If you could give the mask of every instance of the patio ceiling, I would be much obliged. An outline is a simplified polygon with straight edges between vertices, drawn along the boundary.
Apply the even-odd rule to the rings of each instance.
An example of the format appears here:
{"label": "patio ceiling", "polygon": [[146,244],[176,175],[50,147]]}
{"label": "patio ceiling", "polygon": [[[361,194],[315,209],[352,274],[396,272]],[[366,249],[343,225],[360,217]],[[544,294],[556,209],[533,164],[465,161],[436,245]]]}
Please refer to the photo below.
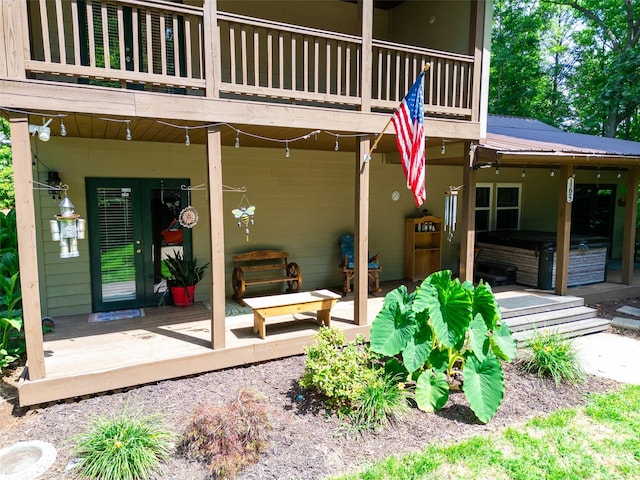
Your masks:
{"label": "patio ceiling", "polygon": [[[178,122],[174,120],[104,116],[79,113],[62,116],[57,112],[43,112],[29,115],[29,123],[40,125],[50,119],[51,136],[61,136],[61,124],[65,125],[66,137],[118,140],[126,140],[127,125],[131,133],[131,141],[175,143],[185,143],[187,130],[190,144],[197,145],[206,145],[207,124],[200,122]],[[280,148],[284,151],[286,147],[286,140],[297,139],[289,143],[290,150],[312,150],[334,152],[337,139],[339,151],[356,152],[357,132],[320,130],[315,134],[313,130],[278,126],[264,126],[222,123],[221,128],[221,140],[223,146],[234,146],[238,137],[240,147]],[[380,153],[398,152],[393,127],[389,126],[377,145],[375,152]],[[441,146],[443,139],[439,137],[428,137],[426,146]],[[459,163],[462,159],[454,158],[439,159],[439,155],[433,159],[442,163]],[[370,135],[371,144],[375,141],[375,135]]]}

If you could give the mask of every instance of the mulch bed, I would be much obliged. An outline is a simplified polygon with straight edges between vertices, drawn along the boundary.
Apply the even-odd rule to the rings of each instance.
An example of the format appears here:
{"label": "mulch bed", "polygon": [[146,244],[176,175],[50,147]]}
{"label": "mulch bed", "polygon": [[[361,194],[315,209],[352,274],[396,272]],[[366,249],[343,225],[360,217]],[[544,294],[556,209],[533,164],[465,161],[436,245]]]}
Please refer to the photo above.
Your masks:
{"label": "mulch bed", "polygon": [[[433,415],[414,410],[403,420],[378,433],[371,433],[358,437],[338,434],[341,421],[325,411],[319,399],[310,396],[297,385],[304,369],[304,356],[297,356],[261,364],[224,370],[176,380],[164,381],[119,392],[28,409],[16,408],[14,379],[6,378],[0,383],[0,398],[9,399],[0,404],[0,449],[18,441],[41,440],[53,443],[59,453],[52,468],[39,478],[50,479],[72,478],[65,468],[73,459],[71,438],[85,429],[93,415],[118,415],[123,409],[144,414],[161,414],[169,428],[177,433],[182,431],[195,407],[200,403],[221,404],[233,399],[241,387],[253,386],[267,396],[273,430],[270,446],[258,464],[243,470],[239,479],[318,479],[352,470],[392,454],[398,455],[419,449],[429,443],[453,442],[467,437],[501,430],[508,426],[516,426],[535,416],[544,415],[561,408],[583,405],[590,393],[600,393],[617,389],[621,385],[614,381],[589,375],[584,383],[577,387],[556,386],[552,381],[521,373],[513,363],[505,365],[505,398],[495,417],[486,425],[479,423],[470,409],[462,393],[453,394],[445,407]],[[207,472],[201,464],[173,455],[157,479],[207,479]],[[640,306],[638,298],[595,306],[603,315],[617,315],[614,311],[622,305]]]}

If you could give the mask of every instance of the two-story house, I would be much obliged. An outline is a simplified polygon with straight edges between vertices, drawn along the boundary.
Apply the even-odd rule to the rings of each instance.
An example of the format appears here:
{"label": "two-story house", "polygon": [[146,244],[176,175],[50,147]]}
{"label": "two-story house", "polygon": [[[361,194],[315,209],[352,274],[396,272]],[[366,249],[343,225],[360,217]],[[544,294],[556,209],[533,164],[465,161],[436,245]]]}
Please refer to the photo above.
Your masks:
{"label": "two-story house", "polygon": [[[425,214],[445,217],[445,192],[461,191],[456,228],[441,238],[438,266],[458,271],[461,278],[473,280],[477,185],[499,158],[508,167],[505,152],[477,151],[476,145],[486,138],[491,3],[480,0],[441,1],[363,0],[277,1],[173,0],[6,0],[0,3],[0,112],[10,122],[13,157],[28,368],[20,388],[20,404],[31,404],[296,354],[312,341],[314,329],[295,328],[261,339],[226,316],[234,254],[257,249],[283,250],[301,267],[304,289],[330,288],[342,284],[338,236],[354,232],[356,241],[354,299],[349,313],[338,317],[349,338],[367,332],[373,314],[367,304],[367,252],[381,252],[381,280],[402,280],[406,275],[405,220]],[[417,209],[402,170],[390,117],[413,82],[428,64],[424,80],[427,201]],[[186,309],[165,306],[163,255],[173,248],[212,264],[196,293],[198,304]],[[51,226],[66,196],[85,223],[85,233],[64,251]],[[145,307],[146,316],[120,322],[88,323],[90,314]],[[175,221],[188,206],[199,220],[179,229],[180,240],[168,241],[163,232],[179,230]],[[55,332],[43,338],[41,318],[55,318]],[[253,205],[250,222],[236,213]],[[536,156],[537,166],[549,164]]]}

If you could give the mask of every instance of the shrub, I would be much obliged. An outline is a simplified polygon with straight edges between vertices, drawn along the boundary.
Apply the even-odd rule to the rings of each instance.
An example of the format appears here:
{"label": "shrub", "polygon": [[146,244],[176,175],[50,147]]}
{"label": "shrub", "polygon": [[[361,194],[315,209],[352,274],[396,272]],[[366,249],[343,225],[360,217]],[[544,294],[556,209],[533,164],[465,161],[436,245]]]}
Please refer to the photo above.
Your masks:
{"label": "shrub", "polygon": [[242,388],[233,402],[223,406],[199,406],[184,433],[178,447],[179,451],[187,457],[203,461],[215,478],[234,478],[245,466],[257,462],[261,453],[266,449],[271,429],[267,408],[267,399],[261,392],[247,388]]}
{"label": "shrub", "polygon": [[78,475],[83,478],[106,480],[130,480],[145,479],[159,469],[160,463],[168,458],[172,434],[161,427],[158,417],[149,417],[129,416],[124,413],[112,419],[101,416],[94,420],[89,430],[78,436],[75,451],[81,460],[79,467]]}
{"label": "shrub", "polygon": [[458,279],[452,280],[450,270],[432,273],[414,292],[409,293],[404,285],[387,294],[382,308],[371,326],[371,351],[390,357],[386,367],[391,371],[404,374],[408,381],[415,381],[415,397],[418,407],[425,411],[434,411],[443,407],[448,399],[451,385],[457,386],[458,380],[463,379],[462,388],[471,408],[479,420],[486,423],[494,416],[502,401],[504,393],[504,377],[500,360],[510,361],[516,355],[516,346],[508,326],[501,322],[500,311],[489,286],[481,282],[476,288],[469,282],[460,283]]}
{"label": "shrub", "polygon": [[19,278],[19,269],[17,245],[17,230],[15,209],[5,215],[0,212],[0,371],[20,358],[26,350],[25,340],[22,332],[23,324],[22,299]]}
{"label": "shrub", "polygon": [[401,389],[402,384],[398,375],[384,374],[382,370],[378,370],[379,374],[364,386],[357,399],[357,407],[351,416],[353,423],[357,430],[379,430],[386,426],[388,422],[400,418],[410,410],[407,401],[406,390]]}
{"label": "shrub", "polygon": [[408,406],[405,393],[398,387],[400,378],[396,375],[385,373],[378,361],[377,355],[373,354],[364,342],[364,337],[358,336],[355,341],[347,343],[344,333],[340,329],[329,327],[321,327],[316,336],[312,345],[305,348],[306,358],[305,371],[299,384],[304,388],[315,390],[325,397],[327,407],[336,410],[339,415],[347,418],[348,422],[344,425],[348,431],[378,430],[386,425],[388,421],[399,417],[408,411]]}
{"label": "shrub", "polygon": [[350,415],[362,396],[364,387],[372,384],[379,374],[370,367],[374,358],[369,349],[364,343],[364,338],[360,336],[354,341],[345,345],[346,337],[342,331],[333,327],[321,327],[315,337],[312,345],[305,348],[306,357],[305,364],[305,371],[299,385],[305,388],[315,390],[325,396],[328,408],[337,410],[339,414]]}
{"label": "shrub", "polygon": [[551,377],[558,386],[563,381],[573,385],[580,383],[584,380],[584,374],[574,346],[568,339],[564,339],[559,332],[544,333],[537,330],[525,349],[525,356],[519,363],[521,369],[529,373],[534,373],[541,377]]}

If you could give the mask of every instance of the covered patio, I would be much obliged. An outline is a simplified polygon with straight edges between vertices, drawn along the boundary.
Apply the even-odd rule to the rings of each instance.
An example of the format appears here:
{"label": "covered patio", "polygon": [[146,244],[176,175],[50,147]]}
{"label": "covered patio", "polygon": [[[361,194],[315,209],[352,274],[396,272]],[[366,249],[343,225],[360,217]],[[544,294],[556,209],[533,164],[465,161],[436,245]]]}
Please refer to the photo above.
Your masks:
{"label": "covered patio", "polygon": [[[107,391],[241,365],[245,365],[303,353],[304,346],[311,344],[318,329],[315,313],[301,313],[268,319],[266,339],[262,340],[253,331],[253,313],[248,309],[228,302],[225,320],[225,349],[211,349],[211,312],[206,303],[199,302],[188,308],[165,306],[144,309],[144,317],[91,323],[87,314],[67,316],[56,318],[54,331],[44,336],[46,378],[37,380],[22,380],[20,384],[20,405],[31,405]],[[331,325],[341,329],[350,341],[360,334],[368,338],[371,324],[382,307],[385,294],[398,286],[401,282],[382,282],[380,293],[367,299],[368,322],[358,326],[354,321],[354,294],[349,294],[338,301],[331,312]],[[640,269],[636,269],[631,286],[619,283],[621,271],[608,270],[608,282],[568,288],[567,296],[584,298],[586,304],[593,305],[599,301],[640,296]],[[551,296],[554,292],[537,290],[519,285],[507,285],[493,288],[497,298],[513,298],[517,294]],[[412,292],[416,284],[409,282],[402,282]]]}

